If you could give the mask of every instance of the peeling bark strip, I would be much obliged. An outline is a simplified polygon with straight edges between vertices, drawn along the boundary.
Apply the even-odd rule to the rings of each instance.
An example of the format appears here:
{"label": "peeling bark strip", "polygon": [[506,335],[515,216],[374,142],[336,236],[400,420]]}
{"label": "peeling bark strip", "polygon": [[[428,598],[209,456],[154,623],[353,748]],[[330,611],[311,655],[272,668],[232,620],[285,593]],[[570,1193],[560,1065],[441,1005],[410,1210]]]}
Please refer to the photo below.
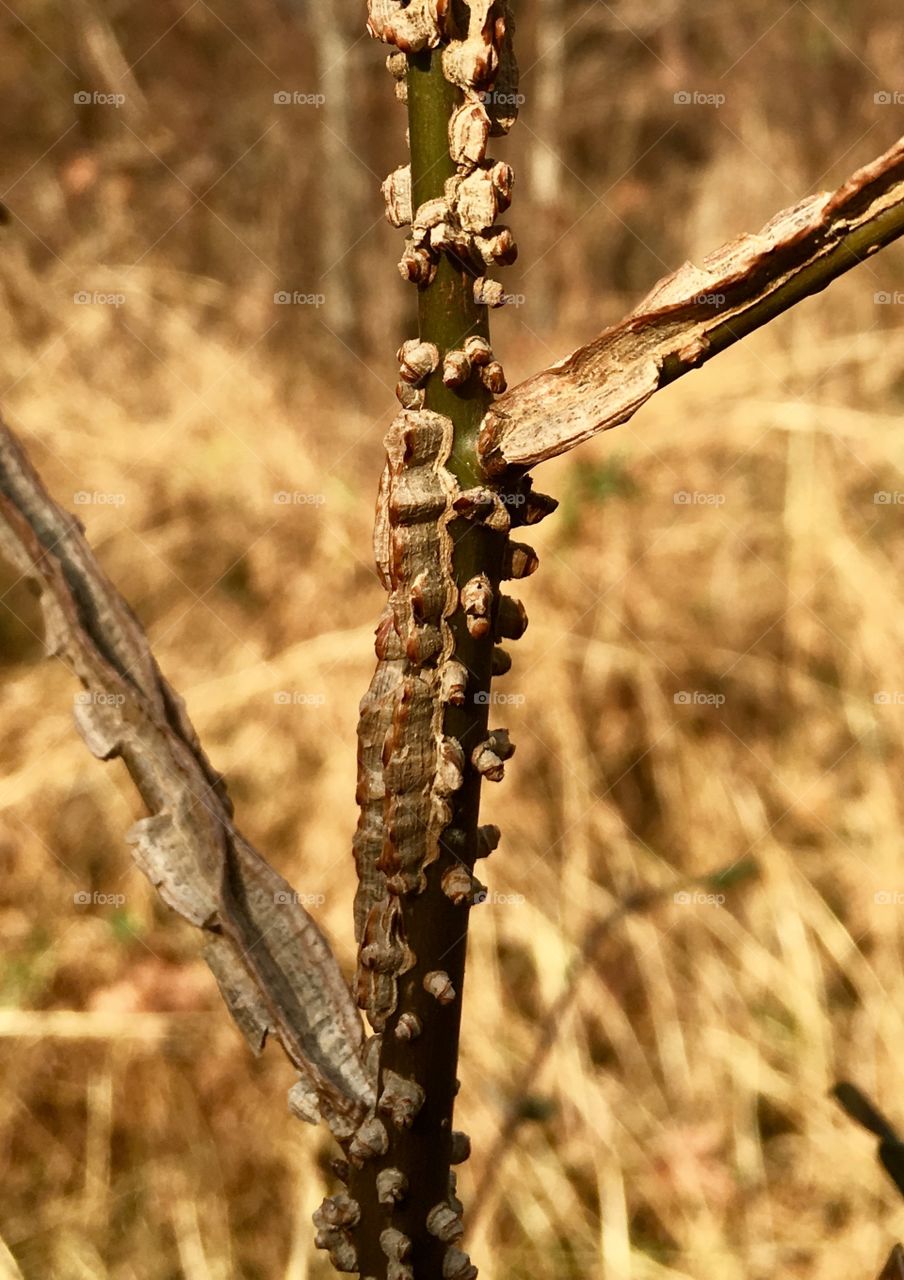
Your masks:
{"label": "peeling bark strip", "polygon": [[818,290],[904,233],[904,142],[902,138],[888,152],[854,174],[838,191],[814,196],[775,216],[757,235],[744,235],[709,255],[699,268],[690,263],[658,283],[632,314],[563,360],[514,387],[489,409],[481,432],[480,449],[488,474],[499,474],[509,468],[529,468],[570,449],[597,433],[626,422],[658,390]]}
{"label": "peeling bark strip", "polygon": [[349,1138],[373,1104],[374,1094],[364,1065],[362,1025],[328,942],[288,885],[236,831],[225,784],[207,760],[182,702],[161,674],[138,621],[95,560],[78,521],[53,502],[13,433],[0,421],[0,553],[40,591],[48,653],[60,657],[80,680],[89,697],[76,705],[76,723],[92,754],[103,760],[121,756],[152,816],[137,821],[129,835],[136,862],[171,907],[207,933],[205,956],[235,1019],[256,1053],[275,1034],[301,1075],[289,1098],[295,1110],[309,1120],[324,1119],[341,1142]]}

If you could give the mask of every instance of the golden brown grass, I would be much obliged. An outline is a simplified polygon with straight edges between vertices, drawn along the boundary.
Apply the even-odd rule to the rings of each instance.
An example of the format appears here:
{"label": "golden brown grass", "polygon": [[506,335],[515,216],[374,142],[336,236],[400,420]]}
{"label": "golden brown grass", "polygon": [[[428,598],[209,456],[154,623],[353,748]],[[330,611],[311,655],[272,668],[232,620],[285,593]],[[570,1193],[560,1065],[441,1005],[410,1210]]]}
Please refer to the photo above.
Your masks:
{"label": "golden brown grass", "polygon": [[[904,1236],[904,1209],[874,1162],[873,1146],[825,1096],[836,1077],[852,1077],[904,1124],[904,884],[900,845],[904,718],[904,624],[900,591],[904,506],[873,497],[903,491],[901,308],[874,306],[873,294],[902,282],[902,251],[894,249],[652,403],[633,424],[547,467],[539,486],[562,497],[562,510],[535,533],[542,569],[522,591],[532,620],[495,713],[519,745],[505,783],[486,795],[486,819],[500,822],[504,842],[483,869],[491,899],[473,914],[458,1118],[475,1143],[460,1186],[476,1223],[468,1242],[486,1280],[873,1280],[894,1238]],[[180,690],[213,760],[228,776],[242,826],[315,907],[350,972],[355,719],[381,596],[370,566],[369,536],[382,432],[392,413],[390,351],[349,391],[353,359],[330,378],[304,346],[287,356],[257,340],[267,324],[237,323],[235,294],[200,272],[166,268],[164,252],[129,273],[123,308],[72,306],[73,288],[118,289],[132,260],[108,224],[37,265],[13,244],[4,257],[0,360],[4,406],[59,500],[73,508],[77,492],[123,497],[77,507],[102,560],[147,625],[162,667]],[[34,604],[5,578],[2,614],[0,837],[2,964],[0,1012],[0,1276],[26,1280],[319,1280],[329,1269],[313,1248],[310,1215],[325,1190],[326,1138],[285,1118],[290,1070],[274,1048],[255,1062],[228,1022],[191,932],[162,907],[131,864],[122,834],[140,811],[120,768],[92,762],[71,729],[72,683],[63,669],[41,663]],[[681,227],[685,251],[695,253],[788,200],[788,192],[722,157]],[[636,888],[663,885],[663,903],[615,927],[581,974],[576,999],[527,1098],[511,1094],[595,921]],[[577,293],[556,334],[525,328],[519,312],[499,322],[499,348],[512,377],[563,350],[621,308]],[[708,897],[674,900],[670,885],[751,858],[759,873]],[[492,1141],[513,1105],[524,1118],[475,1207]],[[790,159],[781,172],[802,193],[816,174]],[[835,176],[891,140],[863,144]],[[275,503],[277,492],[320,496],[319,502]]]}

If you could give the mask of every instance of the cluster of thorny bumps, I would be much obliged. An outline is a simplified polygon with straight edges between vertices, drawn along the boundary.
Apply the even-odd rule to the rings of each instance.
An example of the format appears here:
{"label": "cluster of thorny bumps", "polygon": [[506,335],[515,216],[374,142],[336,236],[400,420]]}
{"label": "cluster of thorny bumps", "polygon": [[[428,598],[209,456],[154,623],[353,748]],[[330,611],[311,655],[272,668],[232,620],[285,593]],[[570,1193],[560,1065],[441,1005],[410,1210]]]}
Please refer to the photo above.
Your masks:
{"label": "cluster of thorny bumps", "polygon": [[[406,100],[407,54],[443,45],[442,64],[444,76],[462,92],[462,101],[449,121],[449,150],[457,172],[445,184],[445,193],[412,209],[411,166],[398,167],[383,183],[389,221],[397,227],[411,227],[399,268],[404,278],[423,286],[432,280],[440,253],[445,249],[482,271],[473,284],[476,303],[496,307],[504,302],[503,286],[484,273],[493,266],[513,263],[517,250],[509,228],[496,223],[498,217],[510,204],[513,174],[508,164],[486,158],[489,136],[506,134],[516,118],[517,68],[511,49],[511,17],[498,0],[484,0],[469,7],[468,30],[459,37],[447,30],[449,2],[416,0],[404,6],[394,0],[372,0],[368,27],[373,36],[397,47],[386,63],[396,79],[397,97]],[[457,385],[468,377],[469,367],[463,352],[458,359],[445,362],[443,376],[448,385]],[[488,375],[495,393],[504,389],[498,368]]]}

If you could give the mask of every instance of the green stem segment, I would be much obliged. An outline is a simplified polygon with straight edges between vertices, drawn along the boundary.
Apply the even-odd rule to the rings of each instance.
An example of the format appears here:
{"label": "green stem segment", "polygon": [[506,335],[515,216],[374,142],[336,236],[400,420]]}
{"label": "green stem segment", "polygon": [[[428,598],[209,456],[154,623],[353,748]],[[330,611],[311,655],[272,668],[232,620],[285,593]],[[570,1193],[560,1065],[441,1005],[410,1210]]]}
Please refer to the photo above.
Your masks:
{"label": "green stem segment", "polygon": [[[361,1210],[358,1263],[361,1276],[384,1280],[388,1262],[378,1237],[390,1225],[405,1234],[413,1246],[406,1261],[420,1280],[440,1280],[447,1245],[426,1230],[427,1216],[434,1207],[448,1201],[452,1127],[466,951],[469,904],[454,905],[441,888],[442,873],[462,862],[472,870],[476,856],[481,777],[468,765],[462,789],[456,795],[452,822],[441,844],[440,858],[428,869],[426,891],[403,899],[405,936],[418,962],[400,981],[398,1008],[384,1030],[380,1061],[380,1079],[388,1069],[421,1084],[426,1099],[411,1129],[391,1129],[389,1152],[353,1174],[350,1189]],[[444,77],[439,51],[409,57],[408,92],[413,208],[443,193],[445,180],[455,172],[449,151],[447,122],[461,95]],[[418,290],[419,339],[436,344],[442,357],[472,334],[488,337],[487,309],[473,302],[473,271],[444,254],[431,284]],[[484,481],[477,451],[477,433],[491,396],[475,375],[455,390],[445,386],[439,368],[426,385],[426,407],[453,420],[453,449],[449,467],[464,490]],[[458,658],[471,673],[465,706],[447,708],[443,731],[461,742],[466,759],[486,735],[490,684],[493,636],[472,637],[460,609],[451,620]],[[480,572],[487,574],[497,599],[506,538],[478,523],[461,520],[452,524],[454,574],[459,587]],[[375,1172],[392,1166],[405,1172],[408,1192],[391,1213],[375,1199]],[[423,990],[424,975],[437,969],[449,975],[456,999],[444,1005]],[[398,1040],[393,1030],[402,1012],[416,1014],[423,1032],[413,1040]]]}
{"label": "green stem segment", "polygon": [[[413,208],[444,194],[444,184],[456,171],[449,152],[448,131],[449,117],[460,101],[460,93],[442,74],[440,53],[418,55],[409,59],[408,98]],[[476,304],[473,299],[473,273],[445,254],[441,257],[433,284],[419,290],[418,311],[420,340],[434,342],[442,355],[448,350],[461,347],[467,335],[476,334],[488,338],[487,308]],[[491,397],[475,377],[461,388],[446,388],[439,371],[428,381],[425,407],[452,419],[455,429],[451,469],[464,489],[484,481],[476,449],[477,431]]]}

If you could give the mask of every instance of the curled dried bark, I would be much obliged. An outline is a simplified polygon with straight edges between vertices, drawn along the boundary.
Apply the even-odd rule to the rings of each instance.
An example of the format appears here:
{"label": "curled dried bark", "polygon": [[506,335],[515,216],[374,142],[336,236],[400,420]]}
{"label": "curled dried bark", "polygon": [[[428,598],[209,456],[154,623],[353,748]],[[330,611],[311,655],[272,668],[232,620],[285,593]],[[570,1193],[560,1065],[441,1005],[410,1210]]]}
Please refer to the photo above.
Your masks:
{"label": "curled dried bark", "polygon": [[182,702],[160,672],[139,622],[94,558],[79,522],[52,500],[16,438],[0,420],[0,552],[40,593],[48,654],[60,657],[81,682],[86,694],[76,705],[76,723],[91,752],[101,759],[122,758],[149,811],[129,832],[136,862],[171,907],[206,933],[205,955],[234,1018],[257,1053],[271,1034],[277,1037],[301,1076],[292,1093],[292,1109],[311,1121],[322,1117],[341,1141],[349,1138],[374,1102],[374,1091],[364,1069],[362,1024],[327,939],[288,885],[237,831],[224,781],[207,760]]}
{"label": "curled dried bark", "polygon": [[394,227],[402,227],[411,223],[413,217],[411,202],[411,180],[410,165],[404,165],[391,172],[384,181],[381,188],[386,204],[386,218]]}
{"label": "curled dried bark", "polygon": [[570,449],[599,432],[626,422],[655,392],[832,281],[871,254],[904,234],[904,142],[902,138],[885,154],[857,172],[838,191],[814,196],[775,216],[758,234],[741,236],[705,258],[701,267],[688,264],[659,282],[630,316],[563,360],[512,388],[488,409],[481,432],[480,450],[487,473],[495,476],[511,468],[526,469]]}
{"label": "curled dried bark", "polygon": [[369,0],[367,29],[372,37],[395,46],[402,53],[412,53],[425,48],[432,48],[439,44],[447,11],[449,7],[449,0],[411,0],[406,4],[398,0]]}

